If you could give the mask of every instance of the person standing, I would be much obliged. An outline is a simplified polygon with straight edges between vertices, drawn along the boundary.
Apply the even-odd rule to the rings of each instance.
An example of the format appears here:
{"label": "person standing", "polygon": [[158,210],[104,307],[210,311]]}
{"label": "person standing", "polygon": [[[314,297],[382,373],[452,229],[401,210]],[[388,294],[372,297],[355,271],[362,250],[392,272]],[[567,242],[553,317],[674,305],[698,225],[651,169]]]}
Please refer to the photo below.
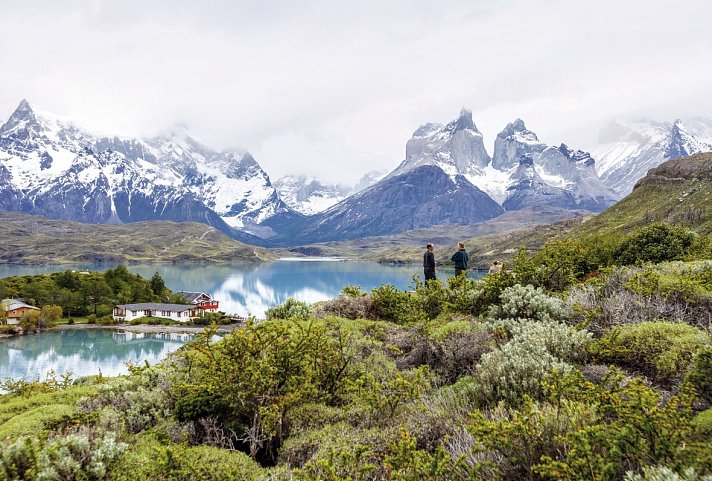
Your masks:
{"label": "person standing", "polygon": [[501,272],[503,267],[501,262],[497,260],[495,260],[489,270],[488,274],[497,274]]}
{"label": "person standing", "polygon": [[460,275],[467,272],[469,258],[467,252],[466,252],[464,243],[460,242],[458,245],[459,248],[457,252],[453,255],[451,259],[454,263],[456,276]]}
{"label": "person standing", "polygon": [[432,243],[428,243],[426,247],[427,250],[424,254],[424,259],[423,263],[424,271],[425,281],[434,280],[436,279],[435,266],[434,250],[434,246]]}

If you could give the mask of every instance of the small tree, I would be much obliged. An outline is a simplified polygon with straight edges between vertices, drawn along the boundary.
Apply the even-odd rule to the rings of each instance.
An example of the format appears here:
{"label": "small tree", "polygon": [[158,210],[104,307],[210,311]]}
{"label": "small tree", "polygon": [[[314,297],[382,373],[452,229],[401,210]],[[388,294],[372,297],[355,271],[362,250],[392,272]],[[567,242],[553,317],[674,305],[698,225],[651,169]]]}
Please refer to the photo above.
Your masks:
{"label": "small tree", "polygon": [[0,304],[0,325],[4,325],[7,324],[7,315],[6,310],[4,305],[1,301]]}
{"label": "small tree", "polygon": [[151,279],[150,284],[151,289],[156,296],[161,296],[166,289],[165,283],[157,271]]}
{"label": "small tree", "polygon": [[25,331],[34,330],[38,328],[40,313],[40,311],[36,310],[29,310],[22,314],[19,323],[20,327]]}
{"label": "small tree", "polygon": [[39,315],[38,322],[38,328],[45,328],[49,327],[60,320],[62,317],[62,310],[61,306],[53,305],[47,305],[42,308]]}

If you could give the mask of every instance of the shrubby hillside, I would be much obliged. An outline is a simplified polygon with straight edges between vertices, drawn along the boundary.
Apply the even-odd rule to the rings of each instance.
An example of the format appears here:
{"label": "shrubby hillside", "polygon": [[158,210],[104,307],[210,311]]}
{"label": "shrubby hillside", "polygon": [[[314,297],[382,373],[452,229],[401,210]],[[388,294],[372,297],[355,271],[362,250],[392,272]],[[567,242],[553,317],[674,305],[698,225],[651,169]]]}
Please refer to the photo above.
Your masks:
{"label": "shrubby hillside", "polygon": [[556,240],[531,256],[522,251],[510,269],[479,281],[459,277],[425,286],[415,278],[412,291],[401,291],[386,285],[367,293],[348,285],[336,299],[310,306],[293,300],[269,310],[267,322],[251,323],[214,343],[211,329],[158,366],[133,367],[130,375],[113,379],[100,378],[6,383],[7,395],[0,397],[1,480],[210,480],[459,480],[482,479],[537,480],[709,480],[712,473],[712,323],[712,266],[708,239],[681,228],[658,223],[608,244]]}

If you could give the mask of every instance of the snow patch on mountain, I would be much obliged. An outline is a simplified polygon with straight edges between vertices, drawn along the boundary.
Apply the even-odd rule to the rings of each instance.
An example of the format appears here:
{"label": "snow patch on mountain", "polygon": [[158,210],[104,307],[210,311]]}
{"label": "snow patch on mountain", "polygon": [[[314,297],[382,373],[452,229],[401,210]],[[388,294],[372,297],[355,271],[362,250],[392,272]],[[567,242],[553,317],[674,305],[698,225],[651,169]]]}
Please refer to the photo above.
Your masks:
{"label": "snow patch on mountain", "polygon": [[648,170],[667,160],[712,150],[709,143],[695,136],[696,131],[703,139],[712,134],[712,119],[708,123],[703,117],[691,121],[695,131],[686,127],[685,123],[677,119],[674,123],[654,121],[629,121],[619,120],[611,123],[600,132],[599,143],[591,152],[596,161],[597,171],[604,183],[621,195],[625,195],[631,192],[636,182],[646,174]]}
{"label": "snow patch on mountain", "polygon": [[[44,214],[55,218],[102,223],[118,219],[127,222],[172,216],[171,220],[196,220],[218,226],[230,234],[234,234],[228,226],[250,233],[274,235],[270,229],[258,225],[280,214],[290,215],[294,212],[279,198],[267,175],[249,153],[229,151],[216,152],[191,138],[185,129],[180,127],[150,139],[110,137],[81,129],[67,119],[44,112],[24,100],[0,128],[0,164],[7,170],[2,188],[12,191],[13,205],[0,207]],[[93,200],[101,204],[96,212],[90,212]]]}
{"label": "snow patch on mountain", "polygon": [[273,184],[283,201],[294,210],[305,215],[312,215],[325,210],[336,204],[348,196],[352,190],[346,187],[337,184],[329,185],[324,184],[315,178],[301,175],[283,176]]}

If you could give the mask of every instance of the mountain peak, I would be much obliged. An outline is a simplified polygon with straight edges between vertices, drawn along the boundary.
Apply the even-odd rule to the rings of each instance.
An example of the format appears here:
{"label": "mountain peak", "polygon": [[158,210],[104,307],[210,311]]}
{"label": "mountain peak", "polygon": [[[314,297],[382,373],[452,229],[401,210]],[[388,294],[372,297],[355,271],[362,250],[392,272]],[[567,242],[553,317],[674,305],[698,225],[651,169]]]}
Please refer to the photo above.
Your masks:
{"label": "mountain peak", "polygon": [[16,113],[20,113],[31,112],[33,111],[32,105],[27,100],[23,98],[20,102],[18,106],[15,111]]}
{"label": "mountain peak", "polygon": [[473,120],[472,115],[472,111],[466,108],[462,108],[458,117],[447,125],[444,130],[450,132],[456,132],[462,130],[472,130],[478,132]]}
{"label": "mountain peak", "polygon": [[669,159],[671,159],[688,156],[698,152],[706,150],[702,144],[691,134],[687,130],[680,119],[676,119],[670,131],[669,143],[665,152],[665,156]]}
{"label": "mountain peak", "polygon": [[523,120],[518,117],[515,121],[508,123],[506,127],[498,134],[498,138],[499,137],[505,138],[514,136],[517,134],[521,134],[520,136],[530,141],[537,141],[538,143],[538,138],[535,133],[527,129],[525,124]]}

